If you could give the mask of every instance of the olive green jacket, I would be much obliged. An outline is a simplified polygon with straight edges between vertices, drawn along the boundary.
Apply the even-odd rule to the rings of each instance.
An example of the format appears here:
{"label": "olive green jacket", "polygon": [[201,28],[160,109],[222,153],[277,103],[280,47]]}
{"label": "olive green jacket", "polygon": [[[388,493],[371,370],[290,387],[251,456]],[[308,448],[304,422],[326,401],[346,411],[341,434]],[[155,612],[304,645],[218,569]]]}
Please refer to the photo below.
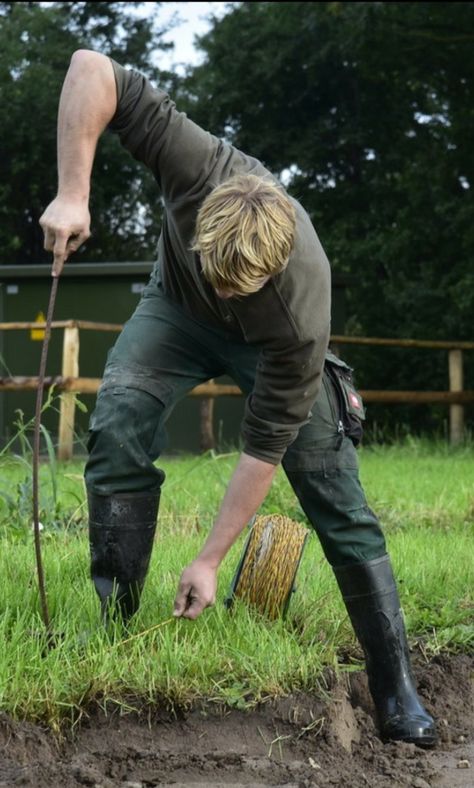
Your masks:
{"label": "olive green jacket", "polygon": [[296,236],[291,256],[286,270],[273,278],[258,292],[244,297],[220,299],[202,275],[199,256],[191,250],[197,212],[203,200],[213,188],[232,176],[244,173],[272,177],[260,162],[198,127],[184,113],[180,113],[164,91],[157,89],[139,72],[125,69],[112,60],[118,92],[118,107],[109,128],[118,134],[124,147],[151,170],[161,190],[165,208],[161,235],[159,239],[157,269],[165,293],[198,321],[217,326],[259,348],[260,352],[254,389],[247,400],[242,427],[245,453],[271,463],[278,464],[287,448],[310,417],[311,408],[319,389],[330,328],[330,271],[328,261],[308,215],[297,201],[293,200],[296,213]]}

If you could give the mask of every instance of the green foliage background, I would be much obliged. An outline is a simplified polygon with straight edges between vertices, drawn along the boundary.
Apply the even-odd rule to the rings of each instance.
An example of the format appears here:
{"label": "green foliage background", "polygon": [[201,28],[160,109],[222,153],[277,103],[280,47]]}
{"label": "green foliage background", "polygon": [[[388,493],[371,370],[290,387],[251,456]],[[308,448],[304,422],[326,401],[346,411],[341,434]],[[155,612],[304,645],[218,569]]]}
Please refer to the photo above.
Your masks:
{"label": "green foliage background", "polygon": [[[50,255],[43,250],[43,234],[38,224],[41,214],[55,195],[57,183],[56,152],[56,122],[60,92],[72,53],[79,48],[96,49],[126,65],[137,67],[150,77],[166,82],[171,76],[166,73],[160,74],[149,64],[153,50],[169,46],[160,41],[166,29],[159,25],[160,3],[151,3],[149,15],[141,19],[134,12],[142,3],[100,2],[58,2],[47,5],[27,2],[2,3],[0,7],[0,103],[2,107],[1,131],[3,153],[0,159],[0,262],[4,264],[50,263]],[[122,150],[118,141],[112,134],[104,134],[99,144],[94,170],[91,206],[93,225],[91,242],[76,255],[82,261],[152,260],[158,236],[161,211],[160,197],[150,174]]]}
{"label": "green foliage background", "polygon": [[[472,316],[474,309],[474,225],[473,218],[474,148],[472,144],[474,69],[474,3],[301,3],[241,3],[200,40],[207,60],[189,76],[183,90],[195,119],[228,136],[237,147],[251,151],[276,173],[291,170],[290,190],[309,211],[335,272],[350,274],[354,282],[348,290],[350,319],[346,332],[366,336],[472,340]],[[359,384],[366,389],[447,389],[447,361],[445,353],[365,349],[344,351],[357,368]],[[371,408],[371,419],[405,421],[412,430],[420,426],[442,428],[447,410],[431,408]],[[473,363],[467,365],[466,387],[473,387]]]}
{"label": "green foliage background", "polygon": [[[140,20],[134,10],[143,3],[58,3],[45,6],[35,3],[0,3],[0,92],[4,154],[0,161],[0,261],[6,263],[46,262],[38,219],[56,189],[56,116],[60,90],[72,51],[80,46],[95,48],[140,69],[169,89],[179,106],[197,122],[258,158],[283,179],[310,214],[335,272],[350,275],[347,334],[434,339],[472,339],[472,316],[474,309],[474,147],[471,140],[474,117],[474,2],[428,2],[230,3],[224,18],[214,18],[209,32],[199,40],[204,62],[183,76],[159,72],[150,65],[152,51],[163,46],[159,3],[149,4],[154,12]],[[160,224],[161,204],[153,179],[123,151],[111,135],[103,135],[96,162],[92,199],[93,236],[78,258],[85,261],[153,259]],[[366,350],[344,353],[357,368],[361,388],[444,389],[448,386],[446,353]],[[409,429],[443,427],[446,409],[370,408],[371,419],[386,423],[405,422]],[[474,388],[474,370],[468,356],[465,387]]]}

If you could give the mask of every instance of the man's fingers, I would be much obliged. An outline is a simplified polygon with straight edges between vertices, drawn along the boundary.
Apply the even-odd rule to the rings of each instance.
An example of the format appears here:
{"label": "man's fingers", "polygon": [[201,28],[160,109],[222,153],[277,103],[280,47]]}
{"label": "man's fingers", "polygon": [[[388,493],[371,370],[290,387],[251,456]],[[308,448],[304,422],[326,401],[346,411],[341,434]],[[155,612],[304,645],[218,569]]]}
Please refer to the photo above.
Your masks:
{"label": "man's fingers", "polygon": [[186,618],[193,620],[197,618],[203,611],[207,605],[202,602],[198,597],[188,597],[188,605],[182,615]]}
{"label": "man's fingers", "polygon": [[181,617],[184,611],[185,607],[185,603],[176,600],[174,604],[173,615],[175,617]]}
{"label": "man's fingers", "polygon": [[176,618],[182,616],[187,607],[189,603],[189,596],[191,589],[190,584],[180,584],[177,595],[175,600],[173,614]]}
{"label": "man's fingers", "polygon": [[175,602],[173,614],[176,617],[183,617],[193,620],[197,618],[203,611],[207,607],[214,602],[206,602],[199,597],[193,594],[193,588],[190,586],[186,586],[186,590],[184,593],[179,592]]}
{"label": "man's fingers", "polygon": [[206,566],[204,562],[200,562],[196,559],[182,573],[179,584],[174,606],[174,616],[195,620],[203,611],[207,607],[214,604],[216,592],[216,573],[214,569]]}
{"label": "man's fingers", "polygon": [[52,271],[53,277],[57,277],[61,274],[62,269],[70,254],[74,253],[90,236],[89,231],[83,231],[76,233],[69,233],[66,231],[58,231],[55,238],[54,247],[50,250],[54,252],[54,261]]}
{"label": "man's fingers", "polygon": [[77,236],[72,236],[68,242],[67,244],[66,251],[66,260],[70,254],[74,253],[78,249],[81,244]]}
{"label": "man's fingers", "polygon": [[56,278],[60,276],[66,260],[67,259],[65,255],[61,256],[62,255],[54,255],[54,260],[52,268],[52,276]]}
{"label": "man's fingers", "polygon": [[59,277],[67,257],[67,245],[68,237],[66,233],[57,232],[53,250],[54,256],[54,260],[52,270],[52,277]]}
{"label": "man's fingers", "polygon": [[90,232],[85,230],[71,235],[67,244],[67,250],[68,254],[69,254],[78,250],[82,244],[86,242],[90,236]]}
{"label": "man's fingers", "polygon": [[187,604],[181,615],[185,618],[193,620],[197,618],[207,607],[214,605],[215,601],[215,595],[211,598],[207,599],[193,594],[191,589],[187,597]]}
{"label": "man's fingers", "polygon": [[44,231],[44,249],[47,251],[52,252],[54,248],[55,239],[54,234],[52,231],[46,228]]}
{"label": "man's fingers", "polygon": [[55,241],[53,250],[55,261],[60,258],[64,259],[66,255],[66,251],[67,245],[69,239],[69,235],[63,231],[57,231],[55,237]]}

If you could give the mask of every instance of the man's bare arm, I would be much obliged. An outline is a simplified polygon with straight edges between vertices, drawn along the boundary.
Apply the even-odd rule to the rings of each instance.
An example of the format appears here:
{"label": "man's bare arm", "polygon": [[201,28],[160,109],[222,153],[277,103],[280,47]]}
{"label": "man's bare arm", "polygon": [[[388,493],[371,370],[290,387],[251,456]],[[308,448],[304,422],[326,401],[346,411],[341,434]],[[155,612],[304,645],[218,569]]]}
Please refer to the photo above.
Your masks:
{"label": "man's bare arm", "polygon": [[65,261],[90,235],[90,216],[88,207],[91,175],[98,139],[116,112],[117,100],[115,81],[112,65],[106,56],[87,50],[79,50],[73,54],[61,93],[58,117],[58,194],[41,217],[40,223],[45,235],[44,249],[54,252],[53,276],[59,276]]}
{"label": "man's bare arm", "polygon": [[218,566],[247,523],[255,513],[266,496],[276,471],[276,466],[243,453],[231,479],[211,533],[197,558],[183,571],[175,602],[174,615],[194,619],[208,606],[214,604],[216,589],[216,574]]}

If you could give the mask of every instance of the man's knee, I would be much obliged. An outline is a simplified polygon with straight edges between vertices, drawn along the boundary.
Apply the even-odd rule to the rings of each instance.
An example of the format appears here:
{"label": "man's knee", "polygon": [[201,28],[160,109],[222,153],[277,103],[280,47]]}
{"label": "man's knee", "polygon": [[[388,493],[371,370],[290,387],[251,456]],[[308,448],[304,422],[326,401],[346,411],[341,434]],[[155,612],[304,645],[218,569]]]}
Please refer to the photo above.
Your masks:
{"label": "man's knee", "polygon": [[130,489],[147,489],[159,486],[159,474],[164,475],[154,467],[153,462],[159,455],[163,446],[164,440],[161,436],[164,404],[147,392],[122,386],[114,386],[100,391],[95,409],[91,417],[88,444],[89,457],[85,471],[86,486],[100,492],[104,492],[104,485],[107,489],[107,493]]}
{"label": "man's knee", "polygon": [[156,428],[163,416],[164,406],[162,402],[147,392],[139,389],[116,385],[100,391],[94,412],[91,417],[90,426],[91,433],[101,433],[107,436],[119,445],[124,442],[126,437],[138,438],[143,445],[151,444]]}
{"label": "man's knee", "polygon": [[349,438],[344,438],[339,449],[334,448],[323,450],[295,450],[285,458],[284,466],[290,482],[308,518],[319,537],[327,558],[332,565],[339,565],[367,560],[381,556],[385,551],[385,540],[376,515],[368,505],[365,494],[359,479],[357,453]]}

